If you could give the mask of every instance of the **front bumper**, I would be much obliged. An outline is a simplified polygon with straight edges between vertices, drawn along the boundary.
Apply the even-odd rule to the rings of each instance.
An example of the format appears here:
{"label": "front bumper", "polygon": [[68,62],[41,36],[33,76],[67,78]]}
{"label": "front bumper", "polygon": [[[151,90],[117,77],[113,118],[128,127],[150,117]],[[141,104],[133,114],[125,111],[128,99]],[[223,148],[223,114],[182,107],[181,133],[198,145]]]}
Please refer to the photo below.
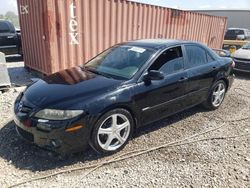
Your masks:
{"label": "front bumper", "polygon": [[235,66],[234,70],[244,72],[250,72],[250,60],[244,59],[240,59],[234,58],[235,64]]}
{"label": "front bumper", "polygon": [[[70,120],[56,121],[46,120],[45,122],[35,118],[30,117],[29,115],[19,111],[14,110],[14,121],[16,125],[16,129],[19,135],[28,141],[34,143],[40,147],[54,151],[61,154],[73,153],[85,150],[88,146],[90,134],[90,129],[84,119],[84,117],[78,117]],[[66,128],[74,126],[75,125],[82,125],[82,128],[77,130],[73,132],[66,132]],[[42,126],[48,126],[52,127],[51,130],[44,130],[40,128],[41,124],[45,124]],[[16,105],[18,105],[18,102],[13,109],[17,109]]]}

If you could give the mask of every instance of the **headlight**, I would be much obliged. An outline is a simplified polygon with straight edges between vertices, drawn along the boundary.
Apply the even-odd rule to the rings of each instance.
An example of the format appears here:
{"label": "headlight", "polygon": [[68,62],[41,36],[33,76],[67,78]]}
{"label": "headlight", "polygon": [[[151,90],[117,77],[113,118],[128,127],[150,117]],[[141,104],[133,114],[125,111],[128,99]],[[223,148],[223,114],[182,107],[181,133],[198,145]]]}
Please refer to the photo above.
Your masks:
{"label": "headlight", "polygon": [[49,109],[45,109],[43,110],[42,110],[36,113],[35,116],[37,118],[52,120],[64,120],[73,118],[83,113],[85,111],[81,110],[61,110]]}

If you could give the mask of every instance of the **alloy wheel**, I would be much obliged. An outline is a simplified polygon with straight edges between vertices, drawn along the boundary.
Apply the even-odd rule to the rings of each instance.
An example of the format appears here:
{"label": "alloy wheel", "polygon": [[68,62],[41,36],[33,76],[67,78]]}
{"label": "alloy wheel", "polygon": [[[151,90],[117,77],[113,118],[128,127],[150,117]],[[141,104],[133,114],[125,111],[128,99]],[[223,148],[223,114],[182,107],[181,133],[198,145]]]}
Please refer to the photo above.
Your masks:
{"label": "alloy wheel", "polygon": [[223,83],[219,83],[215,88],[212,95],[212,103],[214,107],[216,107],[220,106],[225,96],[226,89],[224,84]]}
{"label": "alloy wheel", "polygon": [[130,121],[129,120],[125,115],[121,114],[112,114],[104,120],[98,130],[97,139],[99,146],[104,150],[108,151],[112,151],[116,150],[122,146],[127,140],[129,136],[131,127]]}

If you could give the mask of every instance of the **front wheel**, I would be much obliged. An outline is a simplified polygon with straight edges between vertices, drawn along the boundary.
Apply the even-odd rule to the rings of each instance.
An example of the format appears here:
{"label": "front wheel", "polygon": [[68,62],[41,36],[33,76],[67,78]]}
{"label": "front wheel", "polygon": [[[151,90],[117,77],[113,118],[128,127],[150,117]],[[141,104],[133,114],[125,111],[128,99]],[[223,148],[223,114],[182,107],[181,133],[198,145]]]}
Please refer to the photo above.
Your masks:
{"label": "front wheel", "polygon": [[110,154],[120,150],[126,145],[128,141],[132,134],[134,125],[132,116],[131,115],[127,110],[121,109],[116,109],[106,113],[100,118],[95,126],[91,136],[91,141],[90,145],[98,152],[101,153]]}
{"label": "front wheel", "polygon": [[204,107],[210,110],[214,110],[218,108],[219,108],[223,101],[225,97],[226,91],[226,85],[224,81],[222,80],[221,80],[217,82],[212,86],[211,92],[208,98],[203,104]]}

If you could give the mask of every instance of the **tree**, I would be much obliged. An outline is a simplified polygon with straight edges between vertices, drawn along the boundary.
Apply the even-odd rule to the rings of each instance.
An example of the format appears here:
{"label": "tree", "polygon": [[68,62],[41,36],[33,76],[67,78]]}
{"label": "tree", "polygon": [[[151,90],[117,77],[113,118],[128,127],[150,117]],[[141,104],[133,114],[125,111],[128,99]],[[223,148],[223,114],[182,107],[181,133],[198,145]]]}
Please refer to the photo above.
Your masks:
{"label": "tree", "polygon": [[11,21],[14,25],[14,26],[19,28],[19,20],[18,16],[15,12],[11,11],[7,11],[9,12],[5,12],[7,13],[5,14],[4,19]]}
{"label": "tree", "polygon": [[17,17],[16,13],[12,11],[8,11],[7,13],[6,11],[5,17],[12,18],[16,18]]}

